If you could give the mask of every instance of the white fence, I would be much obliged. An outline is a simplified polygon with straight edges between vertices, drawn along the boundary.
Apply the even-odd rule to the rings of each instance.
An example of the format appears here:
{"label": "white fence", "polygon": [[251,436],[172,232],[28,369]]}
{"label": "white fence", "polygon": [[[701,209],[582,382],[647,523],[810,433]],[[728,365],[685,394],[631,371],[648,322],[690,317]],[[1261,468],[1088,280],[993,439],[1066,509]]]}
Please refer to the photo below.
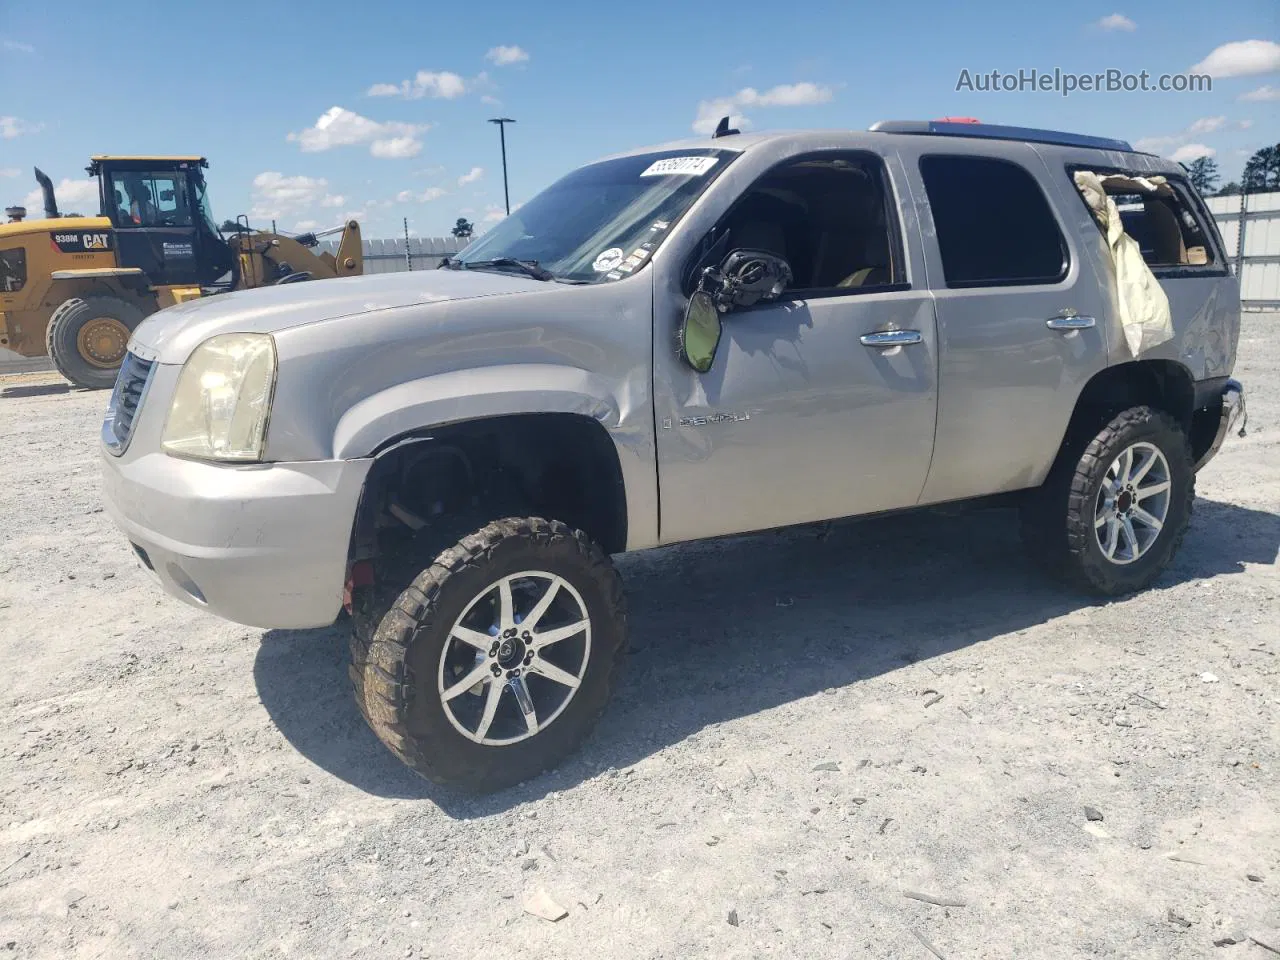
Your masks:
{"label": "white fence", "polygon": [[[1222,234],[1233,271],[1240,277],[1242,303],[1246,308],[1269,309],[1280,307],[1280,190],[1249,195],[1206,198],[1206,203]],[[466,244],[453,237],[438,238],[410,238],[407,244],[405,240],[366,240],[364,244],[365,273],[381,273],[435,268],[443,257],[456,253]],[[336,253],[336,242],[325,241],[322,247]],[[1242,229],[1244,238],[1243,252],[1239,247]],[[1243,217],[1240,212],[1243,200],[1245,209]]]}
{"label": "white fence", "polygon": [[[367,240],[363,241],[364,259],[364,273],[371,274],[436,268],[444,257],[458,252],[467,243],[451,236],[440,238],[416,238],[389,240]],[[337,241],[322,241],[320,248],[336,254],[338,245]]]}
{"label": "white fence", "polygon": [[1205,201],[1222,235],[1234,270],[1240,279],[1242,304],[1248,309],[1271,309],[1280,307],[1280,190],[1240,196],[1208,197]]}

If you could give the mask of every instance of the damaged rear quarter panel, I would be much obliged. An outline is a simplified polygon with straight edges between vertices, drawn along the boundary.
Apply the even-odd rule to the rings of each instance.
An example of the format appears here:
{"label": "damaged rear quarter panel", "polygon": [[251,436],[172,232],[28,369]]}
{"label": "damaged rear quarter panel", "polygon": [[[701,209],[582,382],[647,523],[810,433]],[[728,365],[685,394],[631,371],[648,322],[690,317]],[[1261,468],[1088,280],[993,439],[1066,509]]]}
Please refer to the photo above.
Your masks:
{"label": "damaged rear quarter panel", "polygon": [[[1156,268],[1155,274],[1169,301],[1174,334],[1172,339],[1143,352],[1141,359],[1174,360],[1187,368],[1195,381],[1231,375],[1235,364],[1240,322],[1239,284],[1231,272],[1215,222],[1198,198],[1193,198],[1197,218],[1205,227],[1214,251],[1212,267],[1172,270]],[[1143,176],[1165,176],[1185,183],[1185,172],[1178,163],[1144,153],[1082,151],[1076,148],[1035,145],[1048,167],[1063,178],[1063,200],[1078,209],[1083,222],[1082,235],[1096,235],[1098,242],[1087,246],[1101,282],[1111,275],[1105,252],[1105,241],[1070,179],[1069,168],[1116,170]],[[1113,346],[1112,365],[1131,360],[1119,324],[1114,284],[1105,293],[1110,304],[1108,340]]]}

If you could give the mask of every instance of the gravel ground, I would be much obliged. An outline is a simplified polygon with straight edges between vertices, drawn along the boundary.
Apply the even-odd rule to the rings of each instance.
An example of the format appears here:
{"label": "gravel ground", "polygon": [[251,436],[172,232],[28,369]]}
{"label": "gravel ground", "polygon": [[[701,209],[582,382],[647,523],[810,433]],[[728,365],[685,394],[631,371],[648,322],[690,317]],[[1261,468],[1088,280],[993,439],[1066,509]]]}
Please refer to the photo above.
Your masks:
{"label": "gravel ground", "polygon": [[[96,431],[105,395],[69,391],[47,374],[0,380],[5,536],[0,555],[0,654],[9,665],[0,720],[0,957],[60,957],[809,958],[1266,957],[1280,927],[1280,575],[1280,315],[1247,316],[1236,375],[1250,388],[1250,429],[1202,473],[1194,522],[1178,559],[1152,592],[1114,603],[1094,603],[1035,575],[1021,557],[1011,515],[927,516],[732,539],[619,558],[634,615],[628,668],[612,707],[587,747],[558,771],[499,795],[474,800],[434,788],[402,769],[365,728],[348,696],[342,631],[257,631],[217,621],[160,595],[99,507]],[[568,912],[555,923],[524,910],[539,892]]]}

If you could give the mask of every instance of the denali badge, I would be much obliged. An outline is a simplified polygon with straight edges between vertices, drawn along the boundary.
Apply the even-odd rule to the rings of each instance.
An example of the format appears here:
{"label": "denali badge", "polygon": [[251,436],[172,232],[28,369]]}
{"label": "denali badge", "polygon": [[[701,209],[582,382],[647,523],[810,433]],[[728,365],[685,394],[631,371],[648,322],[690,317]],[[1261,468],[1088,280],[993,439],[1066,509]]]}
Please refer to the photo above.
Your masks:
{"label": "denali badge", "polygon": [[682,426],[699,426],[729,422],[740,422],[750,420],[750,413],[739,414],[735,413],[718,413],[709,416],[701,417],[682,417],[678,423]]}

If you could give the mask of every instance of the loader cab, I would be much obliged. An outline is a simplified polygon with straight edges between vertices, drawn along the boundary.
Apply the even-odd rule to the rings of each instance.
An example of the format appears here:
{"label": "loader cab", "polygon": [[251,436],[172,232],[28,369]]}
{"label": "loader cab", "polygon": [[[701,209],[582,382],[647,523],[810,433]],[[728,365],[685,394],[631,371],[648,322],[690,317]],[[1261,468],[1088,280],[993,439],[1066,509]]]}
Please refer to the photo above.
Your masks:
{"label": "loader cab", "polygon": [[212,218],[203,171],[209,165],[203,157],[100,157],[93,157],[87,171],[98,179],[102,215],[109,218],[115,230],[117,264],[121,267],[139,267],[154,286],[179,285],[212,286],[233,269],[235,257]]}

